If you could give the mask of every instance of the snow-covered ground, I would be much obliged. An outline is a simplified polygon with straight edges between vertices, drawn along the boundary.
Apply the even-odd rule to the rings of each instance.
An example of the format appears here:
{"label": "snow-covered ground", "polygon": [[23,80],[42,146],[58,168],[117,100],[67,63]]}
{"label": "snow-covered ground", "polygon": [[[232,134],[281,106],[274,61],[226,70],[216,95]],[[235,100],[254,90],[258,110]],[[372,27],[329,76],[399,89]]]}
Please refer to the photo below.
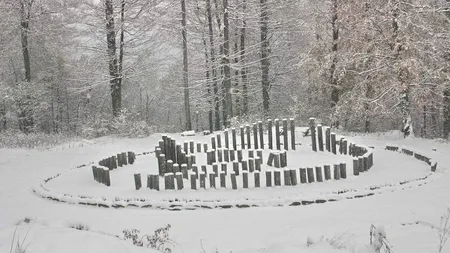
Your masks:
{"label": "snow-covered ground", "polygon": [[[133,246],[131,242],[118,239],[115,235],[122,236],[122,230],[137,228],[144,234],[152,234],[155,229],[171,225],[170,235],[173,242],[173,252],[268,252],[272,253],[297,252],[325,253],[342,252],[367,252],[370,224],[384,224],[388,239],[394,247],[394,252],[438,252],[438,231],[431,224],[438,225],[440,217],[450,206],[450,175],[447,170],[450,163],[450,147],[449,143],[418,139],[404,139],[397,133],[348,136],[348,140],[374,148],[374,168],[359,177],[350,176],[345,180],[286,187],[237,190],[187,190],[171,192],[158,192],[145,189],[136,192],[133,188],[132,174],[136,172],[147,173],[154,171],[156,164],[151,158],[138,157],[135,165],[118,170],[116,185],[109,188],[93,181],[91,168],[71,170],[82,164],[87,164],[123,151],[143,152],[153,150],[162,135],[158,134],[142,139],[121,139],[108,137],[87,141],[66,144],[44,151],[8,149],[0,149],[0,252],[10,252],[11,242],[14,234],[22,240],[29,231],[24,243],[28,252],[147,252],[152,251]],[[62,172],[60,177],[46,185],[51,191],[102,197],[140,197],[160,200],[175,197],[230,200],[241,199],[305,199],[345,189],[364,191],[373,186],[393,184],[389,189],[366,198],[346,199],[330,203],[293,207],[268,205],[264,207],[240,209],[220,209],[171,212],[166,210],[132,208],[116,209],[61,203],[38,197],[32,190],[45,179]],[[384,150],[386,144],[404,145],[431,157],[438,162],[438,171],[419,183],[399,185],[401,181],[413,180],[429,174],[429,166],[411,157]],[[298,149],[298,155],[289,154],[289,164],[300,167],[318,159],[307,153],[309,138],[298,138],[304,149]],[[208,141],[208,136],[184,137],[172,134],[176,140]],[[327,238],[342,244],[347,248],[337,249],[324,242]],[[326,153],[323,164],[334,162],[332,155]],[[70,228],[79,225],[88,226],[88,231]],[[317,242],[306,248],[307,237]],[[450,252],[449,244],[442,252]],[[343,157],[336,157],[336,162],[342,161]],[[31,220],[27,223],[23,222],[26,216]]]}

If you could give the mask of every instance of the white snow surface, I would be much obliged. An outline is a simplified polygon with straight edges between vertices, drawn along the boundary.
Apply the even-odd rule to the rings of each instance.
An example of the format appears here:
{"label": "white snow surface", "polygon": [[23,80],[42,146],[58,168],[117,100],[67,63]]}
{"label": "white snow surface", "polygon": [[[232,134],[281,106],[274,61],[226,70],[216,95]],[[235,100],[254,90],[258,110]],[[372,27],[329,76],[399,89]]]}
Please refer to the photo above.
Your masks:
{"label": "white snow surface", "polygon": [[[138,157],[136,163],[113,172],[111,178],[113,186],[109,188],[93,181],[91,168],[72,169],[82,164],[88,164],[123,151],[146,152],[154,149],[161,137],[157,134],[141,139],[125,139],[106,137],[84,142],[69,143],[44,151],[12,149],[0,149],[0,252],[9,252],[14,232],[22,239],[29,232],[24,244],[28,253],[93,252],[155,252],[148,249],[133,246],[131,242],[119,239],[115,235],[122,236],[122,230],[136,228],[143,234],[153,234],[154,230],[171,224],[170,234],[173,252],[247,252],[284,253],[291,252],[334,253],[369,252],[369,231],[371,224],[383,225],[387,238],[396,252],[437,252],[438,234],[434,225],[438,225],[440,217],[450,205],[450,176],[448,172],[450,143],[416,138],[403,139],[400,132],[378,134],[347,136],[348,141],[374,147],[374,168],[356,178],[348,171],[349,179],[289,187],[234,190],[164,191],[134,190],[132,175],[137,172],[144,174],[156,171],[156,160],[152,154]],[[293,207],[285,206],[281,207],[271,206],[241,209],[219,209],[172,212],[174,211],[134,208],[116,209],[61,203],[39,197],[33,191],[43,180],[61,173],[59,177],[49,182],[46,187],[56,194],[67,193],[109,198],[122,197],[136,197],[158,200],[181,198],[234,201],[238,200],[255,199],[262,202],[268,199],[306,199],[329,194],[337,190],[350,189],[364,191],[374,185],[397,184],[401,181],[417,179],[430,174],[430,167],[422,162],[397,152],[384,151],[386,144],[406,146],[429,157],[438,164],[438,170],[422,183],[411,184],[402,191],[398,185],[371,197],[343,200],[330,203]],[[288,154],[288,164],[296,167],[345,161],[352,162],[349,158],[327,154],[320,157],[309,151],[309,137],[298,137],[297,142],[302,142],[297,155]],[[180,133],[170,135],[178,141],[209,142],[210,136],[182,137]],[[71,228],[73,224],[82,224],[88,227],[88,232]],[[307,248],[307,237],[318,238],[315,243]],[[329,241],[337,241],[342,247],[331,246]],[[30,223],[20,222],[26,217],[32,218]],[[446,245],[443,252],[450,252],[450,245]]]}

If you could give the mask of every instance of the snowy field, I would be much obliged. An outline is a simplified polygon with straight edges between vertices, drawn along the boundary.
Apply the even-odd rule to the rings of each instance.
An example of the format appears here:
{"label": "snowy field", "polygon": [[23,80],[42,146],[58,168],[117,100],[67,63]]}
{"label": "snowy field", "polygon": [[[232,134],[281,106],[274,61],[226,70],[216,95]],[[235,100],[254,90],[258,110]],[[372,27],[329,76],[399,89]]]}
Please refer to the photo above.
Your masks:
{"label": "snowy field", "polygon": [[[262,252],[273,253],[296,252],[326,253],[341,252],[367,252],[370,225],[384,225],[390,243],[394,246],[394,252],[438,252],[438,227],[440,219],[450,205],[450,144],[443,142],[411,138],[405,140],[398,132],[385,134],[359,135],[346,137],[355,143],[374,147],[374,168],[355,178],[348,169],[349,178],[344,180],[285,187],[232,190],[214,190],[152,191],[144,188],[138,191],[134,190],[133,174],[138,172],[144,174],[157,172],[157,164],[153,154],[137,157],[136,163],[113,172],[111,177],[112,184],[110,188],[93,181],[91,167],[73,169],[80,165],[90,163],[123,151],[146,152],[154,149],[161,137],[159,133],[144,139],[123,139],[108,137],[87,141],[72,142],[45,151],[8,149],[0,149],[0,252],[9,252],[14,235],[22,241],[25,236],[24,245],[30,253],[82,252],[87,253],[118,252],[152,252],[152,250],[133,246],[131,242],[120,239],[123,229],[138,229],[143,234],[151,234],[157,229],[171,224],[170,235],[172,252]],[[60,173],[59,177],[45,185],[51,192],[109,198],[144,198],[154,201],[163,201],[174,198],[229,202],[250,201],[264,203],[263,207],[182,211],[174,211],[139,208],[114,209],[62,203],[42,198],[32,191],[44,180]],[[296,151],[288,152],[288,165],[296,168],[347,161],[351,165],[351,158],[347,156],[336,156],[330,153],[314,154],[310,149],[310,137],[300,137],[296,140],[302,144]],[[438,163],[438,171],[430,175],[430,166],[404,154],[384,150],[386,143],[409,147],[430,157]],[[325,196],[340,200],[330,203],[295,206],[282,205],[296,199],[316,199]],[[210,137],[182,137],[178,134],[171,134],[177,141],[192,140],[206,143]],[[358,194],[370,192],[372,187],[381,187],[373,196],[362,198],[353,198]],[[336,241],[343,247],[331,246],[319,238]],[[335,193],[344,190],[354,193],[339,195]],[[86,230],[76,230],[73,226],[83,226]],[[306,246],[308,238],[314,242],[310,247]],[[449,244],[442,252],[450,252]]]}

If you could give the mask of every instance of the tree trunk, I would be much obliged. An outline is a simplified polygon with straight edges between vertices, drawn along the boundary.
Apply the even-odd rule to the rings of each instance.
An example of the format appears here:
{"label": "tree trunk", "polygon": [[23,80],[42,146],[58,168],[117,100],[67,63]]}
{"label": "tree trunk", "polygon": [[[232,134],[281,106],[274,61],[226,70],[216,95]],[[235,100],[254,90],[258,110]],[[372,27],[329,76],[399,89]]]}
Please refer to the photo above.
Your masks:
{"label": "tree trunk", "polygon": [[[332,0],[331,12],[332,14],[331,18],[332,32],[332,48],[331,46],[332,62],[330,68],[330,74],[331,96],[331,109],[335,109],[339,101],[340,92],[340,88],[338,84],[338,80],[336,72],[337,58],[338,45],[339,33],[339,28],[337,24],[338,16],[338,5],[337,0]],[[339,122],[340,121],[336,120],[333,125],[337,127],[339,126]]]}
{"label": "tree trunk", "polygon": [[[370,99],[372,99],[374,91],[371,80],[371,75],[369,74],[366,79],[367,81],[366,85],[365,100],[364,104],[365,114],[365,122],[364,131],[367,133],[371,132],[370,131],[371,120],[370,105]],[[366,2],[364,3],[364,7],[365,19],[369,16],[368,12],[369,12],[370,5]],[[370,39],[368,34],[369,28],[366,28],[365,37],[365,42],[368,46],[371,42],[371,39]],[[364,69],[369,69],[369,67],[372,63],[370,57],[368,61],[366,64],[367,67]],[[370,48],[366,51],[367,55],[371,55],[372,54],[372,50]]]}
{"label": "tree trunk", "polygon": [[270,47],[268,35],[269,16],[267,0],[260,0],[260,21],[261,43],[261,55],[262,87],[263,109],[265,118],[269,117],[270,95],[269,97],[270,85],[269,75],[270,65],[270,58],[269,60],[270,52]]}
{"label": "tree trunk", "polygon": [[122,0],[121,3],[121,26],[120,35],[119,54],[119,59],[117,75],[117,81],[120,87],[122,87],[123,81],[123,68],[124,48],[124,25],[125,19],[124,21],[125,11],[125,0]]}
{"label": "tree trunk", "polygon": [[187,37],[187,33],[186,28],[187,24],[186,17],[186,7],[185,0],[181,0],[182,18],[182,29],[183,51],[183,78],[184,90],[184,94],[185,120],[185,130],[189,131],[192,130],[191,116],[190,111],[189,93],[188,70],[188,58]]}
{"label": "tree trunk", "polygon": [[[29,84],[31,81],[31,63],[28,44],[29,25],[30,15],[32,5],[32,1],[21,0],[20,4],[21,8],[21,41],[23,58],[25,73],[25,77],[24,81]],[[27,95],[25,99],[20,99],[19,104],[19,124],[22,131],[26,133],[30,132],[34,126],[33,112],[31,107],[31,96]]]}
{"label": "tree trunk", "polygon": [[229,37],[230,39],[229,32],[229,19],[228,0],[223,0],[224,15],[224,39],[223,48],[224,76],[225,98],[224,111],[225,111],[223,119],[224,128],[228,128],[230,125],[230,120],[233,116],[232,100],[231,89],[231,79],[230,60],[229,56],[230,44]]}
{"label": "tree trunk", "polygon": [[150,101],[148,92],[146,92],[146,110],[145,117],[145,121],[148,125],[150,123],[149,121],[149,117]]}
{"label": "tree trunk", "polygon": [[[444,139],[448,139],[450,135],[450,85],[447,79],[447,82],[444,87],[443,96],[443,118],[444,116],[443,125],[443,137]],[[446,8],[445,14],[446,14],[448,19],[450,19],[450,9]],[[447,4],[449,4],[450,0],[446,0]]]}
{"label": "tree trunk", "polygon": [[114,19],[114,9],[113,5],[112,0],[105,0],[106,27],[107,39],[107,50],[109,70],[110,79],[110,83],[112,103],[113,115],[118,116],[121,110],[121,85],[119,81],[117,60],[116,53],[116,35]]}
{"label": "tree trunk", "polygon": [[29,51],[28,44],[29,21],[30,15],[30,10],[31,6],[24,6],[26,5],[25,0],[21,0],[21,35],[22,51],[24,63],[25,75],[25,81],[27,82],[31,82],[31,68]]}
{"label": "tree trunk", "polygon": [[66,115],[68,131],[70,134],[72,131],[72,130],[70,118],[70,109],[69,98],[69,94],[67,86],[67,83],[65,86],[65,97]]}
{"label": "tree trunk", "polygon": [[234,83],[235,91],[234,93],[236,94],[235,101],[234,113],[237,117],[242,115],[241,94],[240,88],[239,77],[240,72],[237,66],[239,63],[239,44],[238,46],[239,36],[238,31],[237,24],[235,24],[234,43],[234,63],[236,67],[235,66],[234,77]]}
{"label": "tree trunk", "polygon": [[[221,96],[222,104],[222,122],[225,126],[226,119],[227,121],[226,108],[226,101],[225,97],[226,91],[224,83],[224,78],[222,78],[224,73],[224,57],[223,59],[224,51],[224,44],[222,43],[219,46],[219,54],[221,58],[220,63],[220,74],[222,97]],[[220,15],[218,1],[214,0],[214,3],[216,11],[215,13],[216,15],[216,20],[219,32],[219,38],[222,42],[223,39],[223,34],[221,17]],[[216,124],[216,130],[220,130],[220,123],[219,121],[217,126]],[[220,114],[219,103],[219,101],[216,106],[217,106],[217,110],[218,110]]]}
{"label": "tree trunk", "polygon": [[[401,112],[403,117],[403,126],[402,131],[405,137],[410,136],[408,135],[413,134],[412,129],[412,124],[411,120],[409,95],[410,93],[410,87],[406,81],[402,77],[401,68],[397,74],[397,78],[399,82],[402,89],[400,93],[399,103]],[[393,32],[391,49],[393,50],[393,63],[399,60],[402,49],[401,44],[399,40],[399,29],[398,16],[400,12],[397,1],[393,10],[392,22],[392,26]]]}
{"label": "tree trunk", "polygon": [[202,39],[204,47],[204,51],[205,59],[206,70],[205,74],[207,86],[207,98],[209,106],[208,115],[209,129],[210,133],[212,133],[214,128],[213,117],[213,105],[212,107],[213,99],[211,89],[211,78],[210,65],[214,65],[210,63],[210,59],[208,53],[208,47],[206,39],[203,33],[202,35]]}
{"label": "tree trunk", "polygon": [[212,13],[211,2],[210,0],[206,0],[206,5],[208,24],[209,35],[210,47],[210,53],[212,69],[213,88],[214,98],[214,107],[215,125],[215,129],[216,131],[220,130],[220,110],[219,106],[218,89],[217,76],[217,72],[215,64],[216,63],[215,52],[214,37],[213,26]]}
{"label": "tree trunk", "polygon": [[444,99],[444,107],[443,112],[444,116],[443,131],[443,138],[448,139],[450,134],[450,86],[448,83],[445,88],[443,93]]}
{"label": "tree trunk", "polygon": [[242,114],[247,115],[248,113],[248,97],[247,76],[247,69],[245,66],[246,41],[245,39],[246,37],[246,33],[247,23],[245,18],[247,5],[246,0],[243,0],[243,11],[242,9],[243,14],[242,16],[243,22],[242,27],[240,33],[240,54],[241,52],[240,58],[241,64],[244,66],[241,68],[242,88],[242,100],[243,98],[242,105]]}
{"label": "tree trunk", "polygon": [[0,130],[5,131],[7,130],[7,126],[6,109],[6,105],[7,104],[3,103],[1,108],[0,109],[0,120],[1,126]]}

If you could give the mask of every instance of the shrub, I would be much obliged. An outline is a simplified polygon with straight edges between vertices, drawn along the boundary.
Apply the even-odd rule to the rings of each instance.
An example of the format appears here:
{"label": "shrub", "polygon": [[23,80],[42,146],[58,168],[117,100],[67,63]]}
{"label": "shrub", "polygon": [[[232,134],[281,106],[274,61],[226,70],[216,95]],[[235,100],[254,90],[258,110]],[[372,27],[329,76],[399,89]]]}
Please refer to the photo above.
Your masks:
{"label": "shrub", "polygon": [[347,249],[347,245],[349,244],[348,236],[346,233],[340,234],[342,235],[331,237],[327,237],[323,235],[317,240],[315,240],[311,237],[307,237],[307,247],[311,247],[312,245],[320,243],[324,243],[328,244],[333,248],[341,250],[346,249]]}
{"label": "shrub", "polygon": [[73,224],[69,226],[71,228],[82,231],[89,231],[89,227],[88,226],[84,224],[79,223],[77,224]]}
{"label": "shrub", "polygon": [[97,116],[87,123],[82,127],[82,135],[86,138],[96,138],[108,135],[115,134],[122,137],[139,137],[139,138],[148,136],[156,131],[155,127],[149,126],[145,121],[141,120],[139,115],[136,113],[130,112],[124,108],[119,116],[114,118],[110,115],[103,114]]}
{"label": "shrub", "polygon": [[173,250],[169,247],[173,244],[169,237],[169,231],[171,227],[169,223],[166,227],[155,230],[154,235],[145,235],[141,236],[139,230],[135,229],[127,230],[123,230],[124,240],[132,240],[133,244],[140,247],[145,247],[154,249],[162,252],[169,253]]}

